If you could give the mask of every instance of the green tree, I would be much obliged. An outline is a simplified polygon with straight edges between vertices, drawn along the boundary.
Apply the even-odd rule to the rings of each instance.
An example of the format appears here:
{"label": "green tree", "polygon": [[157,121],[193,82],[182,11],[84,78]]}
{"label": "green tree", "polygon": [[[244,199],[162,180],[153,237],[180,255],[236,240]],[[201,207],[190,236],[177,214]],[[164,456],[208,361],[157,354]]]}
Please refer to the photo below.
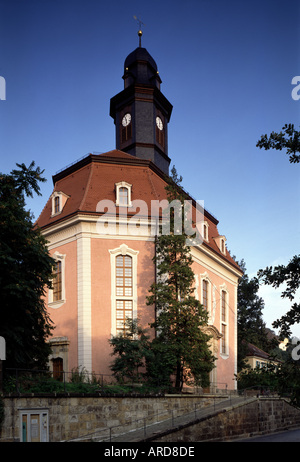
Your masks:
{"label": "green tree", "polygon": [[289,157],[290,163],[300,163],[300,132],[295,129],[293,124],[287,124],[283,127],[281,132],[272,132],[269,137],[267,134],[261,136],[261,139],[257,142],[256,146],[260,148],[267,150],[271,149],[280,150],[286,149],[286,153]]}
{"label": "green tree", "polygon": [[124,383],[128,379],[131,381],[140,381],[145,375],[147,360],[151,354],[150,349],[149,336],[146,330],[140,327],[137,319],[127,319],[125,325],[125,329],[124,333],[118,335],[109,340],[109,342],[113,349],[112,356],[114,356],[114,360],[110,367],[114,375],[120,383]]}
{"label": "green tree", "polygon": [[237,312],[238,336],[238,371],[242,370],[245,366],[245,359],[247,351],[247,343],[251,343],[265,351],[269,352],[271,345],[267,338],[266,326],[263,320],[262,312],[264,307],[264,302],[262,298],[258,296],[259,282],[256,277],[250,279],[246,272],[245,260],[241,260],[238,264],[244,273],[239,282],[238,287]]}
{"label": "green tree", "polygon": [[[295,255],[287,265],[279,265],[274,267],[270,266],[263,270],[259,270],[258,276],[263,283],[277,288],[284,284],[286,288],[282,293],[282,298],[287,298],[291,301],[294,301],[300,286],[300,255]],[[273,322],[273,328],[280,328],[280,337],[289,337],[291,334],[290,326],[300,322],[300,302],[294,302],[289,311],[279,319]]]}
{"label": "green tree", "polygon": [[[178,176],[174,166],[166,188],[169,206],[167,213],[170,219],[168,233],[159,233],[156,244],[156,253],[154,260],[157,270],[157,281],[152,284],[150,291],[151,295],[147,297],[147,303],[156,307],[156,320],[151,326],[155,328],[157,335],[155,341],[156,361],[164,361],[164,356],[168,358],[168,373],[172,372],[175,376],[175,388],[181,390],[184,382],[189,383],[193,381],[196,385],[209,386],[209,373],[214,366],[214,359],[208,345],[209,336],[204,333],[202,328],[207,324],[207,314],[203,307],[194,295],[194,274],[192,268],[191,250],[186,240],[188,237],[184,229],[184,204],[185,196],[180,185],[182,178]],[[161,366],[156,362],[156,369],[161,371]],[[173,201],[177,201],[174,207]]]}
{"label": "green tree", "polygon": [[[261,281],[276,288],[282,285],[286,285],[286,289],[282,293],[282,298],[287,298],[291,301],[295,300],[297,290],[300,286],[300,255],[295,255],[286,266],[280,265],[259,270],[258,275]],[[257,147],[266,149],[285,150],[289,158],[290,163],[300,163],[300,132],[295,129],[293,124],[286,124],[279,133],[273,131],[270,136],[263,135],[257,143]],[[280,335],[288,337],[291,333],[290,326],[300,322],[300,303],[295,302],[287,313],[273,323],[273,327],[280,328]]]}
{"label": "green tree", "polygon": [[0,335],[6,340],[6,361],[3,362],[5,367],[22,368],[45,368],[50,351],[50,347],[46,340],[51,333],[52,324],[46,309],[43,298],[46,286],[50,287],[54,261],[49,255],[45,240],[40,231],[33,226],[31,213],[25,210],[25,196],[33,196],[33,192],[40,195],[39,182],[45,181],[39,168],[34,168],[34,161],[28,168],[23,164],[9,174],[0,174],[0,285],[1,291],[0,320]]}

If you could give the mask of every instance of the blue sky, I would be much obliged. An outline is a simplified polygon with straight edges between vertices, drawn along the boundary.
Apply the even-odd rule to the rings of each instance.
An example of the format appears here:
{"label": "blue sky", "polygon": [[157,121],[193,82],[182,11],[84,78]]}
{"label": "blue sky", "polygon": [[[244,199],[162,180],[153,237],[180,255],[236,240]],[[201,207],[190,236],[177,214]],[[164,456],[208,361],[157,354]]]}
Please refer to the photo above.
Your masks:
{"label": "blue sky", "polygon": [[[299,2],[295,0],[184,0],[112,1],[90,0],[0,0],[0,75],[6,80],[6,101],[0,101],[0,171],[8,174],[20,161],[28,165],[33,160],[42,168],[48,181],[41,186],[43,197],[28,201],[28,205],[37,218],[52,191],[52,174],[90,152],[105,152],[115,148],[114,122],[109,115],[109,99],[123,89],[123,66],[126,56],[138,46],[136,15],[144,22],[142,43],[156,61],[162,81],[161,90],[174,106],[169,126],[169,155],[179,174],[183,176],[183,186],[195,199],[204,200],[205,206],[219,221],[219,232],[227,237],[228,248],[236,258],[245,260],[248,274],[253,277],[260,268],[280,263],[286,264],[293,255],[299,253],[300,224],[299,201],[300,194],[299,164],[290,164],[284,152],[261,151],[255,144],[262,134],[278,131],[287,123],[293,123],[299,128],[300,102],[292,99],[292,78],[300,74],[299,50],[300,28]],[[264,318],[268,326],[287,309],[278,292],[264,286],[260,291],[266,303]],[[300,325],[292,331],[300,338]]]}

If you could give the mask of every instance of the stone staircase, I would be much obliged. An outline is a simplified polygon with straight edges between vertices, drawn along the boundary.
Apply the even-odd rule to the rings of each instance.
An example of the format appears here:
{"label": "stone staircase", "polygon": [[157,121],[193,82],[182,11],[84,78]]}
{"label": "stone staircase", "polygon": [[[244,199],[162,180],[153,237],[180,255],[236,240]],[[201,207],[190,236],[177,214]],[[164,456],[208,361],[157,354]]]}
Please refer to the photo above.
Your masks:
{"label": "stone staircase", "polygon": [[178,429],[193,425],[202,421],[210,418],[223,412],[226,412],[240,406],[243,406],[253,401],[257,401],[257,397],[229,396],[228,398],[203,408],[196,409],[190,412],[179,415],[174,411],[170,417],[163,420],[151,423],[147,422],[148,418],[140,419],[138,427],[126,431],[126,427],[125,426],[121,432],[119,428],[118,434],[114,434],[114,428],[110,429],[109,435],[98,435],[90,436],[89,440],[99,442],[127,442],[150,442],[164,435],[178,431]]}

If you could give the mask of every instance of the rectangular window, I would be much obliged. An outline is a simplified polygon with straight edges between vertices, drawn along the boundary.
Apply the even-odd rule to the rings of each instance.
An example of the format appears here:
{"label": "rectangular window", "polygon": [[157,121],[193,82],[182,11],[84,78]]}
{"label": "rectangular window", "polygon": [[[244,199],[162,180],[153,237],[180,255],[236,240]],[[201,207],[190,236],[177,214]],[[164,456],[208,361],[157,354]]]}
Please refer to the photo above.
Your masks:
{"label": "rectangular window", "polygon": [[56,269],[54,274],[53,283],[53,301],[57,301],[62,299],[62,263],[59,259],[56,263]]}
{"label": "rectangular window", "polygon": [[56,196],[54,200],[54,212],[55,214],[60,212],[60,197],[58,196]]}
{"label": "rectangular window", "polygon": [[126,187],[122,187],[120,188],[119,189],[119,205],[122,206],[127,206],[129,201],[128,200],[128,188]]}
{"label": "rectangular window", "polygon": [[116,296],[125,296],[132,297],[132,261],[131,257],[127,256],[118,256],[116,259]]}
{"label": "rectangular window", "polygon": [[156,139],[159,144],[164,148],[165,146],[164,132],[163,130],[159,130],[157,126],[156,129]]}
{"label": "rectangular window", "polygon": [[117,334],[125,332],[125,322],[127,318],[133,319],[133,301],[130,299],[126,299],[133,296],[132,262],[132,258],[127,255],[118,255],[116,258],[116,294],[117,298],[116,303],[116,330]]}
{"label": "rectangular window", "polygon": [[202,304],[206,311],[208,308],[208,282],[205,280],[203,280],[202,283]]}
{"label": "rectangular window", "polygon": [[129,123],[128,125],[124,127],[122,125],[121,132],[121,143],[123,143],[131,139],[132,137],[132,123]]}
{"label": "rectangular window", "polygon": [[222,343],[222,347],[221,352],[225,354],[227,353],[227,330],[226,301],[226,295],[227,295],[225,291],[221,291],[221,323]]}
{"label": "rectangular window", "polygon": [[125,326],[126,319],[132,319],[133,317],[133,304],[132,300],[117,300],[116,303],[116,328],[117,334],[122,333],[124,334],[126,329],[126,324]]}

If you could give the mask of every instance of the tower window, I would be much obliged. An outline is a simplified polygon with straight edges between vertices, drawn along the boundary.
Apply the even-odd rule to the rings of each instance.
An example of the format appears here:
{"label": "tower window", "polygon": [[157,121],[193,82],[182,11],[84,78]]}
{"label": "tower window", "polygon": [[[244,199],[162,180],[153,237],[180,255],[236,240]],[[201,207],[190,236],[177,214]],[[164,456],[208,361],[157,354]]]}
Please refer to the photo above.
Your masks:
{"label": "tower window", "polygon": [[123,143],[131,139],[132,135],[132,126],[131,115],[130,113],[126,113],[123,117],[122,119],[121,126],[121,143]]}
{"label": "tower window", "polygon": [[165,145],[164,128],[162,120],[160,117],[156,117],[156,139],[159,145],[160,144],[164,149]]}

